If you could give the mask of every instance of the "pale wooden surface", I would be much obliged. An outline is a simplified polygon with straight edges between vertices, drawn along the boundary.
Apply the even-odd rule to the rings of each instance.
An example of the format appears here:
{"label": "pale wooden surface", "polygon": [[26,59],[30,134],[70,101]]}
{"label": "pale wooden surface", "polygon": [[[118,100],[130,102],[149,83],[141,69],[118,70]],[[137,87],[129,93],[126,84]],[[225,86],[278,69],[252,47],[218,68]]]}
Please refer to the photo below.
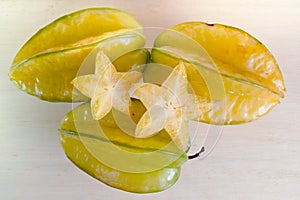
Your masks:
{"label": "pale wooden surface", "polygon": [[[21,199],[65,200],[94,199],[194,199],[231,200],[236,199],[259,200],[280,200],[284,199],[295,200],[300,199],[300,131],[299,124],[300,106],[299,82],[300,70],[300,39],[299,32],[300,2],[295,0],[264,0],[260,1],[238,0],[219,1],[213,0],[196,1],[191,0],[181,1],[177,0],[160,2],[155,0],[149,1],[130,0],[126,1],[106,0],[73,1],[27,0],[0,0],[0,7],[0,120],[0,200]],[[184,165],[180,179],[173,188],[161,193],[141,196],[122,192],[108,187],[90,177],[78,169],[65,157],[60,145],[57,130],[61,118],[71,107],[66,104],[53,104],[40,101],[19,91],[8,79],[7,75],[9,66],[14,56],[23,43],[37,30],[54,19],[66,13],[88,7],[102,7],[108,6],[126,10],[132,13],[146,26],[154,26],[167,27],[183,21],[202,21],[223,23],[239,27],[249,32],[267,45],[276,58],[282,69],[286,82],[287,89],[286,98],[267,116],[258,121],[249,124],[224,128],[222,137],[211,155],[206,160],[189,162]]]}

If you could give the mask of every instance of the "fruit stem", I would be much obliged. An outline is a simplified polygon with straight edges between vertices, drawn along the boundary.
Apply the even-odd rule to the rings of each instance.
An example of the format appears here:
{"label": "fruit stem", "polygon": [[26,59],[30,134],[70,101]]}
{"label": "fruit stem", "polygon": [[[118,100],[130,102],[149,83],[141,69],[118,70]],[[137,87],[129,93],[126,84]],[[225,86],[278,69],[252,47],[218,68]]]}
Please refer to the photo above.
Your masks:
{"label": "fruit stem", "polygon": [[194,153],[196,154],[190,155],[189,154],[188,159],[193,159],[199,157],[201,153],[203,153],[205,151],[205,147],[203,145],[202,148],[198,151],[200,152]]}

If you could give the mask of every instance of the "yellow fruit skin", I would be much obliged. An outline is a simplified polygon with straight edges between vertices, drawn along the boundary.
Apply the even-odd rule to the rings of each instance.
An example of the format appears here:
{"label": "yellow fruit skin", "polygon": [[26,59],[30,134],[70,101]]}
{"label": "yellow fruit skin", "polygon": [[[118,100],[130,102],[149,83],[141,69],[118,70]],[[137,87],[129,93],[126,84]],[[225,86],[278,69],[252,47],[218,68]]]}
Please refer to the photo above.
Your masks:
{"label": "yellow fruit skin", "polygon": [[[23,66],[20,66],[11,70],[10,77],[13,82],[22,90],[43,100],[55,102],[63,102],[82,101],[86,99],[81,93],[74,89],[71,82],[77,75],[80,65],[93,49],[93,47],[87,47],[85,48],[77,49],[64,52],[60,52],[61,56],[57,56],[58,53],[37,57],[24,63]],[[129,70],[139,65],[144,65],[147,61],[149,56],[149,52],[143,49],[139,49],[128,53],[120,57],[113,62],[117,69],[123,71]]]}
{"label": "yellow fruit skin", "polygon": [[[68,102],[75,101],[81,101],[87,99],[78,92],[74,90],[70,82],[76,75],[82,63],[92,50],[99,46],[105,52],[112,61],[129,52],[143,48],[145,41],[142,28],[140,24],[132,15],[120,10],[107,8],[92,8],[75,12],[62,17],[54,21],[43,28],[30,38],[19,51],[14,59],[10,68],[9,75],[10,79],[16,84],[18,88],[43,100]],[[145,63],[148,55],[141,55]],[[126,63],[134,62],[129,58],[130,62],[123,60]],[[137,63],[132,65],[133,66],[140,62],[140,59]],[[144,54],[144,52],[139,53]]]}
{"label": "yellow fruit skin", "polygon": [[[88,143],[86,143],[85,137],[93,138],[92,143],[97,142],[97,138],[101,138],[99,134],[93,134],[92,131],[97,131],[96,129],[88,130],[92,126],[90,120],[92,120],[88,110],[90,105],[87,103],[76,108],[65,116],[60,127],[60,133],[61,143],[66,154],[71,161],[81,169],[95,178],[110,186],[123,190],[138,193],[158,192],[166,189],[176,182],[180,173],[180,165],[186,161],[186,155],[184,154],[174,162],[165,167],[143,173],[137,172],[126,172],[108,166],[94,156],[94,150],[92,153]],[[145,139],[136,139],[120,131],[114,121],[112,113],[110,113],[105,117],[99,121],[98,121],[104,131],[105,129],[106,139],[102,135],[102,140],[108,140],[116,145],[121,149],[128,152],[133,152],[141,154],[149,151],[149,149],[158,149],[162,148],[171,141],[170,137],[166,133],[162,132],[154,137]],[[132,118],[135,122],[139,120],[145,110],[144,106],[138,101],[134,99],[133,104]],[[145,161],[144,159],[137,163],[128,163],[133,166],[142,166]],[[114,161],[122,160],[127,161],[125,157],[119,155]],[[159,158],[154,156],[151,162],[155,162],[159,160]],[[87,126],[82,132],[78,133],[81,127],[82,126]],[[98,144],[107,145],[102,142]],[[85,131],[86,134],[81,133]],[[175,145],[173,146],[177,149]],[[100,148],[96,150],[101,150]]]}
{"label": "yellow fruit skin", "polygon": [[78,136],[72,135],[60,134],[61,142],[63,148],[68,158],[77,166],[88,174],[106,184],[115,188],[130,192],[139,193],[147,193],[158,192],[166,189],[173,185],[178,180],[180,173],[180,167],[166,168],[156,171],[148,173],[142,174],[126,173],[117,171],[106,166],[97,160],[89,153],[80,140]]}
{"label": "yellow fruit skin", "polygon": [[[282,74],[276,61],[272,54],[269,51],[262,43],[248,33],[237,28],[220,24],[208,24],[201,22],[186,22],[169,28],[183,34],[192,39],[202,46],[209,54],[213,59],[218,69],[222,74],[247,81],[261,86],[266,88],[282,97],[284,96],[285,88]],[[154,47],[158,47],[168,45],[166,38],[162,37],[165,34],[163,33],[156,39]]]}
{"label": "yellow fruit skin", "polygon": [[[115,119],[128,122],[125,118],[116,118],[112,113],[112,111],[99,121],[94,120],[92,116],[90,103],[85,103],[75,108],[64,117],[60,126],[61,132],[67,134],[79,134],[86,148],[88,148],[96,158],[106,161],[107,165],[114,167],[127,172],[147,172],[169,166],[172,162],[172,166],[176,166],[180,165],[186,161],[186,154],[179,149],[174,143],[166,131],[161,131],[154,136],[147,138],[136,138],[131,135],[124,133],[119,127],[115,121]],[[132,101],[133,109],[130,118],[137,122],[145,110],[143,105],[140,101],[134,100]],[[117,154],[123,158],[120,160],[110,159]],[[105,155],[98,152],[107,152]],[[138,164],[131,164],[138,161]],[[127,161],[131,159],[132,163]]]}
{"label": "yellow fruit skin", "polygon": [[35,55],[40,54],[50,49],[60,47],[69,46],[82,40],[99,36],[103,34],[122,29],[141,29],[142,27],[135,17],[128,13],[124,11],[112,8],[88,8],[71,13],[61,17],[57,19],[41,29],[30,38],[23,46],[19,51],[14,60],[13,65],[25,59],[27,59]]}
{"label": "yellow fruit skin", "polygon": [[[154,47],[151,53],[151,58],[154,62],[173,67],[179,62],[179,58],[184,59],[187,67],[188,79],[196,94],[210,98],[213,104],[213,109],[200,117],[199,121],[215,124],[236,124],[253,121],[265,115],[276,106],[284,95],[285,89],[282,74],[273,56],[264,45],[247,33],[236,28],[218,24],[207,24],[200,22],[185,22],[187,23],[178,24],[163,32],[156,38]],[[210,91],[206,83],[207,79],[222,82],[217,84],[222,86]],[[206,60],[212,60],[215,67],[210,68],[200,64],[202,55]],[[194,66],[201,66],[201,76]],[[199,47],[195,48],[193,45],[198,43]],[[222,96],[225,101],[221,102]],[[201,57],[199,54],[199,48],[200,49]],[[180,41],[181,38],[185,42]],[[171,50],[175,50],[173,54]],[[209,84],[212,86],[213,82]]]}
{"label": "yellow fruit skin", "polygon": [[[220,77],[224,87],[219,89],[225,89],[225,102],[214,100],[222,97],[222,91],[214,93],[215,98],[212,98],[210,92],[204,79],[195,69],[190,63],[186,63],[187,73],[189,82],[191,85],[195,94],[209,98],[213,104],[211,110],[207,112],[198,119],[199,121],[212,124],[238,124],[253,121],[265,115],[278,104],[280,99],[278,95],[262,87],[252,84],[245,83],[238,80],[223,76]],[[158,63],[172,67],[175,67],[178,63],[179,59],[156,49],[153,49],[151,55],[153,60]],[[216,72],[203,68],[202,71],[202,75],[214,77]]]}
{"label": "yellow fruit skin", "polygon": [[[219,101],[213,99],[205,81],[204,81],[202,76],[198,74],[193,65],[186,63],[188,79],[195,93],[200,96],[204,96],[211,99],[212,105],[212,109],[197,119],[199,121],[211,124],[238,124],[253,121],[265,115],[273,109],[279,102],[279,96],[276,94],[262,87],[258,87],[257,85],[247,84],[225,76],[220,77],[224,87],[219,89],[225,90],[225,101]],[[179,60],[179,59],[158,51],[157,49],[152,51],[152,59],[156,62],[172,67],[175,67]],[[211,74],[217,73],[210,70],[203,69],[202,73],[208,76],[215,76]],[[222,91],[215,91],[214,97],[222,96]]]}
{"label": "yellow fruit skin", "polygon": [[116,67],[117,71],[122,72],[127,72],[127,71],[135,69],[146,64],[150,58],[150,54],[148,50],[144,49],[141,49],[133,51],[127,54],[130,56],[127,56],[121,57],[113,61],[113,65]]}

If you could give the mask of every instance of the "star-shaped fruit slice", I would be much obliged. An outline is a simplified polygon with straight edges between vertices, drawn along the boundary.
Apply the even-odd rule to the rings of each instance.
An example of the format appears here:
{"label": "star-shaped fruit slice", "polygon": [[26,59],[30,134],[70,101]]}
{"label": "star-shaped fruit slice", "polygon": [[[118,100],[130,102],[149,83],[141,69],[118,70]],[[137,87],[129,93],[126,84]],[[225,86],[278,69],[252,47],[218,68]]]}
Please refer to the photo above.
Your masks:
{"label": "star-shaped fruit slice", "polygon": [[138,138],[142,138],[149,137],[163,129],[165,129],[179,149],[184,151],[188,148],[189,134],[189,130],[188,121],[196,118],[204,112],[208,111],[211,107],[211,104],[204,98],[188,93],[188,83],[186,70],[182,61],[181,60],[164,82],[163,82],[161,86],[149,83],[142,83],[134,87],[134,96],[138,99],[140,99],[147,109],[147,110],[141,118],[136,127],[135,136]]}
{"label": "star-shaped fruit slice", "polygon": [[130,97],[128,92],[130,88],[133,83],[138,83],[142,77],[141,73],[136,71],[124,72],[118,72],[110,60],[103,51],[99,50],[96,57],[95,68],[95,74],[91,74],[87,75],[79,76],[72,80],[72,84],[84,95],[91,98],[91,108],[93,117],[96,121],[102,119],[105,115],[109,113],[112,107],[126,114],[130,113],[131,102]]}

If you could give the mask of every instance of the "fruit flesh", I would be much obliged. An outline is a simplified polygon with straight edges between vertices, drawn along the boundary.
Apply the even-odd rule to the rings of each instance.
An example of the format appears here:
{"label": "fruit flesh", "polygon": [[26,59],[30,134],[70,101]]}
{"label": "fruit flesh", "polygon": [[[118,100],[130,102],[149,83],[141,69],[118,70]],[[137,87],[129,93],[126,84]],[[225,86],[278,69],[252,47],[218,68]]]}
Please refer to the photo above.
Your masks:
{"label": "fruit flesh", "polygon": [[[62,122],[60,130],[61,143],[69,159],[86,172],[92,176],[107,184],[120,189],[133,192],[140,193],[156,192],[166,189],[175,183],[179,176],[180,170],[180,166],[186,159],[185,155],[169,165],[159,169],[143,173],[137,172],[128,173],[108,166],[96,158],[86,142],[84,137],[90,137],[94,140],[102,140],[99,144],[104,145],[111,142],[116,145],[124,151],[132,152],[141,154],[161,148],[167,143],[172,142],[168,135],[162,132],[153,138],[145,139],[136,139],[123,133],[121,134],[115,123],[111,124],[112,115],[109,115],[98,121],[101,127],[107,131],[106,139],[104,137],[100,138],[92,133],[84,134],[80,133],[76,127],[79,127],[80,119],[77,115],[85,116],[85,125],[90,126],[90,116],[84,114],[90,108],[88,104],[83,104],[66,115]],[[145,109],[139,101],[133,100],[134,108],[132,115],[132,120],[137,121],[141,116],[145,110]],[[142,166],[144,161],[140,159],[140,162],[130,163],[133,165]],[[114,160],[123,159],[128,160],[120,155],[115,155]],[[153,161],[159,162],[156,156]],[[101,151],[100,153],[105,153],[105,151]]]}
{"label": "fruit flesh", "polygon": [[[203,23],[184,23],[171,27],[171,32],[176,29],[176,33],[171,33],[167,30],[157,37],[155,44],[155,48],[152,49],[151,56],[153,61],[162,64],[173,67],[178,63],[179,59],[184,59],[187,64],[188,79],[196,94],[210,98],[213,104],[213,109],[202,116],[200,121],[208,123],[219,124],[237,124],[255,120],[268,113],[273,107],[279,103],[280,98],[283,94],[284,90],[283,81],[280,70],[270,52],[259,42],[244,32],[234,28],[230,28],[219,25],[209,26]],[[238,49],[242,42],[244,46],[244,56]],[[246,63],[254,59],[252,68]],[[200,45],[200,49],[192,46],[195,42]],[[175,38],[178,42],[178,37],[185,41],[174,43]],[[215,86],[213,81],[208,84],[206,80],[216,80]],[[266,74],[269,68],[273,69],[272,73]],[[269,63],[270,66],[266,66],[265,63]],[[257,71],[251,71],[251,69],[257,69]],[[215,35],[216,39],[211,38]],[[234,57],[233,61],[229,60]],[[248,60],[244,59],[248,56]]]}

